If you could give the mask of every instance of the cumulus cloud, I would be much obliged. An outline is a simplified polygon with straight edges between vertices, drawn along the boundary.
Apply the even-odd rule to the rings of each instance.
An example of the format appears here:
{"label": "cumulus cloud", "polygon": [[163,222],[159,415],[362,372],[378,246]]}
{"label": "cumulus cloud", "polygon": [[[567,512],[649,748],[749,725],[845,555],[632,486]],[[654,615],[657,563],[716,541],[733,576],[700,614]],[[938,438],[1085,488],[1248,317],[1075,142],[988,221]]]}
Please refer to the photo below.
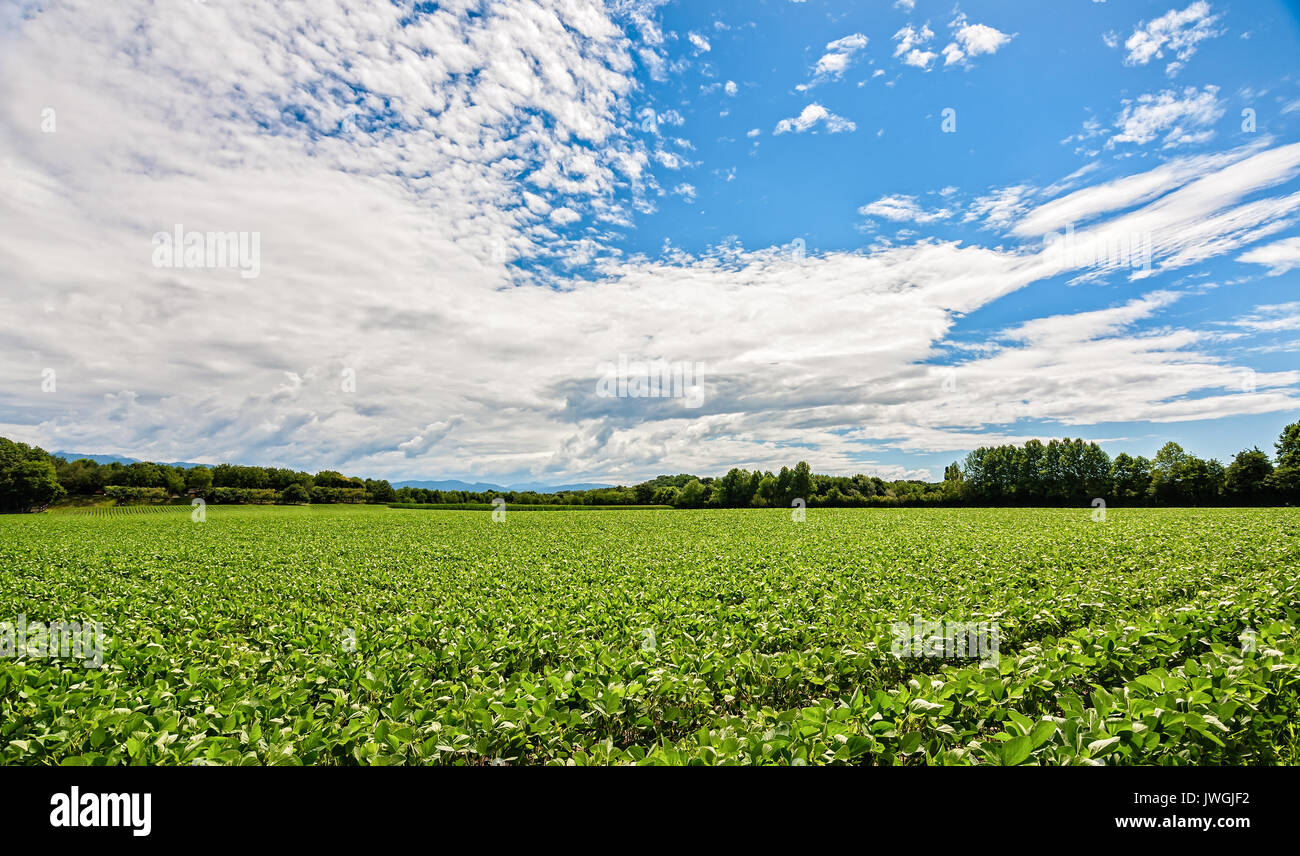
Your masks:
{"label": "cumulus cloud", "polygon": [[1167,51],[1175,56],[1166,67],[1166,74],[1174,76],[1196,52],[1201,42],[1221,34],[1214,26],[1220,16],[1212,14],[1210,4],[1204,0],[1198,0],[1182,10],[1171,9],[1163,15],[1148,22],[1140,22],[1125,43],[1127,53],[1124,60],[1125,66],[1146,65],[1153,59],[1163,59]]}
{"label": "cumulus cloud", "polygon": [[[941,49],[945,66],[969,67],[971,58],[983,55],[992,55],[1012,40],[1016,35],[1006,33],[986,24],[970,22],[964,13],[958,12],[948,26],[952,40]],[[907,65],[928,71],[939,54],[926,47],[936,36],[926,23],[918,27],[909,23],[894,34],[893,39],[896,43],[893,55]]]}
{"label": "cumulus cloud", "polygon": [[927,50],[923,46],[934,38],[934,32],[924,23],[919,29],[909,24],[895,32],[893,39],[896,43],[893,56],[900,59],[907,65],[927,70],[937,55],[934,51]]}
{"label": "cumulus cloud", "polygon": [[826,51],[814,66],[811,80],[805,84],[800,84],[796,89],[807,90],[827,81],[840,79],[853,60],[855,54],[865,48],[869,39],[861,33],[855,33],[830,42],[826,46]]}
{"label": "cumulus cloud", "polygon": [[1110,137],[1108,144],[1130,143],[1142,146],[1159,138],[1162,148],[1207,141],[1214,133],[1213,124],[1224,115],[1224,109],[1218,97],[1218,86],[1208,85],[1201,89],[1188,87],[1181,91],[1167,90],[1124,101],[1122,110],[1115,122],[1117,132]]}
{"label": "cumulus cloud", "polygon": [[823,125],[829,133],[851,132],[857,129],[855,123],[831,112],[821,105],[815,102],[805,107],[797,117],[782,119],[774,129],[774,133],[778,135],[790,132],[801,133],[814,129],[819,125]]}
{"label": "cumulus cloud", "polygon": [[994,54],[1014,38],[1014,34],[1007,34],[985,24],[970,24],[964,14],[960,14],[949,24],[954,38],[943,50],[946,65],[968,66],[970,57]]}
{"label": "cumulus cloud", "polygon": [[929,223],[947,218],[952,213],[948,210],[926,211],[913,196],[898,194],[883,197],[858,209],[858,213],[864,216],[880,218],[896,221],[905,221],[917,223]]}
{"label": "cumulus cloud", "polygon": [[690,161],[678,154],[664,149],[656,149],[653,155],[654,160],[665,168],[673,170],[679,170],[690,165]]}

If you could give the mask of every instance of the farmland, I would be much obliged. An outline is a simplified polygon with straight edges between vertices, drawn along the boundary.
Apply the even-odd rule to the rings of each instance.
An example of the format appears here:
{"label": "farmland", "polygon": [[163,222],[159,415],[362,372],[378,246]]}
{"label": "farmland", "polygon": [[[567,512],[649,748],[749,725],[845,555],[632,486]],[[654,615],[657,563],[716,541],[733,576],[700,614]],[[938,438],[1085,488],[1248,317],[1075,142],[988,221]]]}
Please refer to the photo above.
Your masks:
{"label": "farmland", "polygon": [[[0,621],[101,621],[107,637],[102,667],[34,656],[0,658],[0,763],[9,764],[1183,764],[1277,764],[1299,762],[1300,650],[1297,643],[1300,512],[1295,509],[1115,509],[1100,523],[1085,509],[810,509],[801,523],[787,510],[640,510],[530,514],[396,509],[371,507],[209,507],[201,524],[185,513],[0,516]],[[958,657],[895,657],[896,623],[915,619],[996,624],[1000,642],[996,664]]]}

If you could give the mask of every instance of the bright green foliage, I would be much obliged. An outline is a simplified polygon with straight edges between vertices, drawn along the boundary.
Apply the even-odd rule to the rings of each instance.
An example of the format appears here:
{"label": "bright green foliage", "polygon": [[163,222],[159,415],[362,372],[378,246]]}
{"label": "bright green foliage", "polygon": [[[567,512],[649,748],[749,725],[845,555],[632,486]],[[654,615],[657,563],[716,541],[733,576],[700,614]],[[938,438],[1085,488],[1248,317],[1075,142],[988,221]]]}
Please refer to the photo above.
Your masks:
{"label": "bright green foliage", "polygon": [[[1087,509],[809,509],[800,524],[788,509],[510,513],[495,523],[490,512],[407,511],[374,506],[210,507],[201,524],[185,513],[24,515],[0,518],[0,621],[102,621],[110,640],[103,670],[61,660],[0,658],[0,764],[605,764],[1274,764],[1299,762],[1300,648],[1297,644],[1300,511],[1293,509],[1112,509],[1101,523]],[[892,656],[892,623],[915,617],[958,622],[997,621],[1001,631],[999,663]]]}

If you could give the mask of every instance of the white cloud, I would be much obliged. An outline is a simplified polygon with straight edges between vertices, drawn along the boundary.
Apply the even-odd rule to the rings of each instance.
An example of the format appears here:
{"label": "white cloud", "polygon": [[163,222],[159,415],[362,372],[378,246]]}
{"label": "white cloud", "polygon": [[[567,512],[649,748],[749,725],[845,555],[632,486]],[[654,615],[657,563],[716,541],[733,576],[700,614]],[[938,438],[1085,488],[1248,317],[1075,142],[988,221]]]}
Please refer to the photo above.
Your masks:
{"label": "white cloud", "polygon": [[812,103],[805,107],[797,117],[782,119],[775,128],[774,133],[778,135],[790,132],[802,133],[815,128],[819,123],[823,124],[830,133],[852,132],[857,129],[855,123],[831,112],[818,103]]}
{"label": "white cloud", "polygon": [[727,80],[724,85],[724,91],[729,96],[735,96],[738,91],[738,86],[733,80]]}
{"label": "white cloud", "polygon": [[694,49],[696,54],[708,52],[711,50],[710,42],[703,36],[693,31],[688,33],[688,38]]}
{"label": "white cloud", "polygon": [[[958,449],[1016,432],[1014,422],[1051,416],[1073,425],[1296,410],[1295,373],[1272,372],[1249,397],[1230,392],[1240,369],[1202,351],[1206,333],[1172,326],[1141,335],[1124,325],[1139,313],[1155,319],[1163,297],[1110,313],[1024,322],[959,364],[957,393],[945,392],[939,367],[959,318],[1031,284],[1074,271],[1034,247],[991,248],[933,239],[795,258],[787,249],[722,246],[695,254],[622,255],[610,249],[606,230],[630,214],[626,194],[659,192],[630,101],[639,49],[597,3],[498,0],[475,15],[451,4],[402,27],[409,8],[369,3],[362,14],[305,17],[279,3],[195,4],[185,15],[159,16],[146,0],[66,0],[19,22],[0,57],[0,153],[8,163],[0,199],[0,388],[6,392],[1,434],[55,448],[122,453],[163,460],[230,460],[371,475],[626,481],[658,473],[789,464],[795,442],[820,471],[891,471],[862,463],[882,449]],[[1089,228],[1152,232],[1162,268],[1240,252],[1300,213],[1300,196],[1272,192],[1300,170],[1300,144],[1261,150],[1117,189],[1070,203],[1096,220]],[[706,364],[704,406],[692,411],[674,400],[603,399],[594,394],[599,364],[622,353]],[[153,267],[150,235],[173,226],[261,233],[261,278],[250,283],[231,271]],[[812,104],[785,130],[850,130],[848,121]],[[30,125],[47,104],[59,106],[58,134],[42,135]],[[574,265],[567,274],[528,273],[548,265],[511,266],[517,258]],[[58,369],[58,395],[40,393],[41,369]]]}
{"label": "white cloud", "polygon": [[1142,95],[1134,100],[1124,100],[1123,108],[1115,123],[1118,132],[1110,137],[1108,144],[1127,143],[1143,145],[1161,137],[1162,148],[1169,148],[1179,145],[1203,142],[1211,138],[1215,132],[1211,125],[1223,116],[1224,109],[1217,96],[1218,86],[1208,85],[1201,90],[1188,86],[1180,93],[1173,90],[1165,90],[1159,93]]}
{"label": "white cloud", "polygon": [[1030,211],[1017,222],[1013,232],[1022,237],[1043,235],[1048,232],[1086,223],[1101,215],[1149,202],[1185,184],[1199,176],[1220,170],[1260,150],[1260,146],[1251,146],[1224,153],[1178,158],[1149,170],[1078,190],[1070,194],[1044,203]]}
{"label": "white cloud", "polygon": [[668,169],[674,170],[678,170],[691,165],[689,160],[676,153],[661,149],[655,149],[653,156],[656,162]]}
{"label": "white cloud", "polygon": [[1286,410],[1297,400],[1291,387],[1300,380],[1300,372],[1258,372],[1256,393],[1241,392],[1242,369],[1196,348],[1213,340],[1213,334],[1183,329],[1161,329],[1141,334],[1130,329],[1136,322],[1150,318],[1179,298],[1171,292],[1155,292],[1105,310],[1051,316],[1027,322],[1005,331],[1001,337],[1015,344],[1008,347],[993,346],[991,355],[970,361],[957,369],[957,395],[942,403],[953,425],[963,425],[983,401],[996,401],[997,423],[1008,424],[1027,419],[1056,419],[1068,425],[1134,421],[1174,422]]}
{"label": "white cloud", "polygon": [[980,221],[987,226],[997,229],[1005,229],[1029,208],[1029,199],[1033,193],[1033,189],[1027,185],[1015,185],[998,189],[976,199],[970,206],[964,218],[965,222]]}
{"label": "white cloud", "polygon": [[1269,276],[1280,275],[1294,269],[1300,269],[1300,236],[1282,240],[1253,249],[1239,256],[1237,260],[1249,263],[1269,266]]}
{"label": "white cloud", "polygon": [[982,55],[992,55],[1012,40],[1015,34],[1007,34],[985,24],[970,24],[964,14],[959,14],[950,24],[954,40],[942,49],[946,65],[969,66],[969,58]]}
{"label": "white cloud", "polygon": [[830,42],[826,46],[826,53],[822,55],[814,67],[811,80],[806,84],[801,84],[796,88],[802,91],[812,88],[829,80],[839,80],[850,65],[855,54],[865,48],[868,42],[867,37],[860,33],[855,33]]}
{"label": "white cloud", "polygon": [[[1176,269],[1231,252],[1289,226],[1300,209],[1300,193],[1255,198],[1245,203],[1241,200],[1290,181],[1300,174],[1300,143],[1259,151],[1249,146],[1239,152],[1242,156],[1223,166],[1208,170],[1135,210],[1077,231],[1073,238],[1077,246],[1096,245],[1099,249],[1115,238],[1143,239],[1151,243],[1155,263],[1152,272]],[[1148,275],[1144,271],[1133,271],[1132,279]]]}
{"label": "white cloud", "polygon": [[1175,57],[1166,67],[1166,73],[1173,77],[1195,53],[1200,42],[1221,34],[1214,26],[1220,16],[1211,13],[1211,5],[1203,0],[1197,0],[1181,11],[1171,9],[1163,15],[1148,22],[1140,22],[1125,43],[1126,50],[1125,65],[1146,65],[1153,59],[1163,59],[1166,51],[1173,53]]}
{"label": "white cloud", "polygon": [[[1270,333],[1300,330],[1300,301],[1281,304],[1256,306],[1253,313],[1232,320],[1229,325],[1260,333]],[[1297,262],[1294,266],[1300,266],[1300,255],[1292,259]]]}
{"label": "white cloud", "polygon": [[928,223],[947,218],[951,212],[945,208],[932,212],[925,211],[914,196],[896,194],[883,197],[858,209],[858,213],[864,216],[882,218],[895,221],[906,221],[918,223]]}
{"label": "white cloud", "polygon": [[936,52],[918,49],[911,49],[903,57],[904,64],[922,69],[927,71],[936,56]]}
{"label": "white cloud", "polygon": [[901,59],[907,65],[927,69],[937,55],[934,51],[924,50],[921,46],[931,41],[934,37],[934,33],[927,25],[923,25],[918,29],[909,23],[894,34],[893,40],[897,42],[893,56]]}
{"label": "white cloud", "polygon": [[1030,343],[1041,343],[1049,341],[1083,342],[1107,335],[1112,335],[1170,305],[1180,299],[1176,292],[1156,291],[1120,306],[1101,310],[1052,316],[1028,321],[1002,333],[1003,338]]}
{"label": "white cloud", "polygon": [[[945,66],[954,65],[961,67],[969,66],[971,57],[994,54],[1013,39],[1016,34],[1007,34],[989,25],[970,23],[965,14],[958,12],[949,24],[952,40],[942,50]],[[925,47],[933,40],[935,33],[925,24],[918,28],[909,23],[894,34],[893,39],[896,43],[893,55],[907,65],[927,70],[939,54]]]}
{"label": "white cloud", "polygon": [[465,421],[462,416],[456,415],[447,420],[428,424],[416,435],[409,440],[398,444],[398,448],[408,458],[419,457],[427,454],[446,439],[457,428]]}
{"label": "white cloud", "polygon": [[691,202],[695,200],[697,192],[695,186],[688,183],[680,183],[673,188],[672,193],[683,197],[687,202]]}

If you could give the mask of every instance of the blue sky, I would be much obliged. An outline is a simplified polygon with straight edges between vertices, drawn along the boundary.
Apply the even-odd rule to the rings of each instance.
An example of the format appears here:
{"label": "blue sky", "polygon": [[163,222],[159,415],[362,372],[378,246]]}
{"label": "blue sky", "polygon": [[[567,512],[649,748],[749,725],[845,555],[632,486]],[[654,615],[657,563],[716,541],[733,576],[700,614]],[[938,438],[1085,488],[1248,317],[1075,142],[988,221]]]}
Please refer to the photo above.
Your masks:
{"label": "blue sky", "polygon": [[[296,14],[264,0],[177,2],[165,15],[146,2],[4,3],[0,153],[6,192],[0,200],[0,434],[46,446],[165,460],[242,461],[400,477],[629,482],[663,472],[717,473],[733,465],[774,469],[805,457],[818,471],[932,477],[975,445],[1068,435],[1100,440],[1108,451],[1152,454],[1167,438],[1219,459],[1272,440],[1300,414],[1300,180],[1300,12],[1281,2],[842,3],[773,1],[730,4],[576,0],[375,4],[314,0]],[[257,275],[203,255],[190,265],[158,265],[158,235],[190,231],[257,235]],[[658,398],[630,397],[599,380],[621,361],[634,370],[655,360],[696,371],[698,384]]]}

